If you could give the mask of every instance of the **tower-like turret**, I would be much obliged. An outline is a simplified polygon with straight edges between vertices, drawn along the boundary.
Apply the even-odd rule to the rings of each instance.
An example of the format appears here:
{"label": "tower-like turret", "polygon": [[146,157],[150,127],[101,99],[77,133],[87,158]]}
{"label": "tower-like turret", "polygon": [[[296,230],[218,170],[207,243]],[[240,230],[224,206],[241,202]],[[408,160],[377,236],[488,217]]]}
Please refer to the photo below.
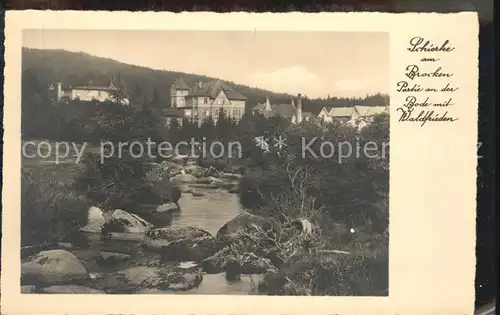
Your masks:
{"label": "tower-like turret", "polygon": [[296,121],[297,123],[301,123],[302,121],[302,96],[299,92],[297,100],[296,113]]}

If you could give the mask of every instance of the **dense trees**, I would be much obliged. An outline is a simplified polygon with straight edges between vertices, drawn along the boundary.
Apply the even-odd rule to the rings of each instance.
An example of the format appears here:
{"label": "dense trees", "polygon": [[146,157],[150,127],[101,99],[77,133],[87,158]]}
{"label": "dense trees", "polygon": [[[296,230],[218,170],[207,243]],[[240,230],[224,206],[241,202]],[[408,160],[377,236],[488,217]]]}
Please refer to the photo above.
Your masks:
{"label": "dense trees", "polygon": [[[30,84],[23,85],[23,92],[32,95],[48,87],[50,82],[62,81],[64,85],[83,85],[91,81],[98,85],[108,85],[110,78],[114,79],[116,85],[124,89],[134,103],[146,103],[151,102],[164,107],[170,104],[170,95],[169,84],[180,76],[184,77],[190,85],[198,81],[207,81],[213,78],[198,75],[167,71],[155,70],[143,67],[128,65],[110,59],[96,57],[83,53],[77,53],[59,50],[42,50],[23,48],[22,55],[23,61],[22,66],[24,78],[30,72],[37,75],[38,87]],[[303,103],[303,110],[317,114],[323,106],[368,105],[388,105],[388,95],[374,95],[363,98],[353,98],[349,99],[332,97],[325,99],[316,99],[304,98]],[[291,96],[283,93],[276,93],[231,82],[226,82],[248,98],[247,105],[247,111],[259,102],[264,102],[267,96],[272,103],[289,103]]]}

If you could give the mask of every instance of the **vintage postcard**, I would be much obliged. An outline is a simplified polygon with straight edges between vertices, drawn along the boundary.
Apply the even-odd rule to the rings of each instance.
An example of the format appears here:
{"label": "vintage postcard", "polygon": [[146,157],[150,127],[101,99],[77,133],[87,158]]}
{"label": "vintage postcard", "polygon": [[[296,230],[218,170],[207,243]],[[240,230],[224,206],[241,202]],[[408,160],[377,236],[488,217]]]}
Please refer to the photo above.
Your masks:
{"label": "vintage postcard", "polygon": [[5,72],[3,224],[1,286],[2,312],[10,314],[472,314],[474,300],[478,82],[478,17],[473,11],[450,14],[323,13],[305,14],[196,13],[20,11],[6,13]]}

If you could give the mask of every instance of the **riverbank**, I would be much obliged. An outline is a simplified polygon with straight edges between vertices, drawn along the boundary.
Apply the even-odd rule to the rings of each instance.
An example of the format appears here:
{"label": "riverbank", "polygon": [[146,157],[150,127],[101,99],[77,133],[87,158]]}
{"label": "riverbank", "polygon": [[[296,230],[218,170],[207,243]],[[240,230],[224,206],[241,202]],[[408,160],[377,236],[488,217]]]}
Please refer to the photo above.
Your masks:
{"label": "riverbank", "polygon": [[[64,243],[23,257],[22,272],[23,292],[52,293],[202,293],[290,295],[369,295],[387,296],[388,282],[388,230],[375,231],[370,224],[354,227],[332,221],[310,202],[302,198],[302,206],[292,199],[268,199],[267,207],[254,207],[242,212],[240,203],[249,197],[256,200],[252,183],[248,184],[248,176],[199,165],[188,158],[149,164],[146,181],[155,184],[168,177],[168,183],[179,188],[183,192],[178,205],[170,202],[165,204],[146,203],[122,209],[102,209],[68,188],[78,174],[85,171],[85,166],[68,163],[34,163],[23,165],[28,169],[35,170],[31,179],[42,193],[31,195],[31,207],[45,211],[40,205],[40,195],[44,204],[56,209],[52,214],[37,217],[23,211],[23,219],[31,220],[35,229],[48,226],[53,242]],[[269,171],[257,176],[257,182],[268,184],[280,177]],[[276,214],[298,211],[296,215],[279,219]],[[102,237],[101,227],[111,222],[111,229]],[[277,188],[286,193],[286,186],[282,185]],[[80,231],[69,233],[77,225]],[[31,228],[22,230],[31,233]]]}

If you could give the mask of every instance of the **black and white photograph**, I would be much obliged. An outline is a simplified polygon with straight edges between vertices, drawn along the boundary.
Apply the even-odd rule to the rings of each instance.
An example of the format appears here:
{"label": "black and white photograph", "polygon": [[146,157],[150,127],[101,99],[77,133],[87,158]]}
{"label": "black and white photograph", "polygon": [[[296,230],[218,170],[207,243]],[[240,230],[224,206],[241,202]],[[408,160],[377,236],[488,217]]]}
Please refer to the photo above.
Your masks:
{"label": "black and white photograph", "polygon": [[31,29],[22,33],[21,293],[76,294],[191,294],[345,296],[388,296],[389,196],[389,33],[379,32],[332,32],[95,30]]}
{"label": "black and white photograph", "polygon": [[481,140],[478,124],[478,16],[474,11],[449,14],[333,13],[276,13],[11,11],[6,14],[2,209],[1,307],[7,314],[239,314],[406,314],[473,314],[477,283],[476,272],[476,208],[482,170],[479,166],[488,145]]}

